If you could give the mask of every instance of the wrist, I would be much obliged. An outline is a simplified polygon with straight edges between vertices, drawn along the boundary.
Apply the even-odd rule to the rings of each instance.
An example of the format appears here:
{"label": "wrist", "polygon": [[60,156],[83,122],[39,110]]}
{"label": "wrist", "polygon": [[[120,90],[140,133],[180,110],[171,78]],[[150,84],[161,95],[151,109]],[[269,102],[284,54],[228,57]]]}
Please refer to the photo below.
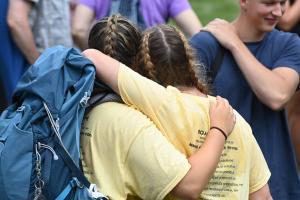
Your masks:
{"label": "wrist", "polygon": [[211,128],[210,126],[210,130],[215,129],[216,130],[224,136],[225,141],[226,141],[228,136],[225,132],[226,131],[224,131],[220,128],[216,126],[212,126]]}
{"label": "wrist", "polygon": [[228,48],[231,52],[233,55],[236,51],[238,53],[241,49],[244,44],[240,39],[238,39],[235,41],[230,43],[230,46]]}

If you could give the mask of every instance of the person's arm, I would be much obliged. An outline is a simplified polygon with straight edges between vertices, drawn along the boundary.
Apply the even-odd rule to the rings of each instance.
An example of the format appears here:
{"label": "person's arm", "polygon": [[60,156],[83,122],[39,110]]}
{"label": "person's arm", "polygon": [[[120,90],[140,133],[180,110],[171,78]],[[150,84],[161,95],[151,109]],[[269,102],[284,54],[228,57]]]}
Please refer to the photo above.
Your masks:
{"label": "person's arm", "polygon": [[270,193],[269,187],[267,183],[266,185],[262,187],[262,188],[257,191],[250,194],[249,196],[249,200],[271,200],[273,199]]}
{"label": "person's arm", "polygon": [[295,4],[290,5],[287,1],[288,5],[284,14],[281,18],[278,24],[278,25],[282,30],[286,31],[290,31],[300,20],[300,0],[297,0],[293,3]]}
{"label": "person's arm", "polygon": [[[225,142],[225,138],[219,130],[215,129],[211,129],[208,134],[205,140],[200,149],[188,158],[189,163],[191,164],[191,168],[186,175],[172,191],[172,194],[183,199],[198,199],[200,194],[208,183],[216,169],[224,147]],[[217,102],[210,105],[210,115],[211,127],[215,126],[220,128],[225,131],[228,136],[231,132],[235,123],[235,117],[233,113],[232,109],[227,100],[217,96]]]}
{"label": "person's arm", "polygon": [[19,0],[10,0],[9,2],[9,6],[7,18],[7,22],[12,34],[13,39],[30,64],[33,64],[40,54],[37,49],[35,43],[34,38],[29,22],[29,13],[32,7],[31,3],[29,1]]}
{"label": "person's arm", "polygon": [[215,19],[206,26],[202,30],[208,31],[214,35],[221,44],[231,52],[234,58],[243,74],[253,91],[260,100],[262,102],[269,107],[274,110],[278,110],[282,109],[295,92],[297,87],[299,83],[299,77],[298,73],[294,70],[287,67],[283,66],[278,67],[272,70],[269,69],[260,63],[252,54],[241,40],[238,35],[233,25],[224,20],[219,19]]}
{"label": "person's arm", "polygon": [[180,13],[176,16],[175,15],[174,20],[177,25],[187,36],[188,37],[190,37],[199,32],[202,27],[202,25],[195,12],[191,9],[187,9]]}
{"label": "person's arm", "polygon": [[95,16],[93,10],[88,7],[84,5],[78,4],[75,9],[73,16],[72,23],[72,35],[76,45],[82,50],[86,49],[88,46],[88,34],[92,23]]}
{"label": "person's arm", "polygon": [[296,157],[296,159],[298,163],[298,170],[300,173],[300,136],[299,132],[300,128],[300,91],[299,91],[295,93],[295,94],[289,102],[288,102],[286,107],[288,119],[288,123],[291,133],[291,135],[294,146]]}
{"label": "person's arm", "polygon": [[88,49],[82,52],[82,54],[90,60],[92,61],[96,68],[96,76],[118,94],[120,94],[117,81],[118,81],[118,73],[120,65],[120,63],[116,60],[110,57],[95,49]]}

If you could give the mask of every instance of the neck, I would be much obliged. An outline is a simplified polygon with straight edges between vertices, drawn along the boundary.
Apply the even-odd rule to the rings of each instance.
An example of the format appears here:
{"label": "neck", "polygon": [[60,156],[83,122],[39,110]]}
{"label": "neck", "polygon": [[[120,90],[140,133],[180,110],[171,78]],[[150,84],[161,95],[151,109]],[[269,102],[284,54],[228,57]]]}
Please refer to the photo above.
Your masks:
{"label": "neck", "polygon": [[201,92],[195,87],[179,86],[177,86],[175,87],[183,93],[189,94],[197,96],[204,96],[202,97],[207,96]]}
{"label": "neck", "polygon": [[[236,29],[240,39],[244,42],[256,42],[261,41],[264,37],[266,33],[267,32],[258,31],[258,30],[254,28],[256,26],[254,26],[249,22],[245,16],[240,15],[236,20],[232,22],[233,25]],[[250,27],[254,27],[252,28],[248,28]]]}

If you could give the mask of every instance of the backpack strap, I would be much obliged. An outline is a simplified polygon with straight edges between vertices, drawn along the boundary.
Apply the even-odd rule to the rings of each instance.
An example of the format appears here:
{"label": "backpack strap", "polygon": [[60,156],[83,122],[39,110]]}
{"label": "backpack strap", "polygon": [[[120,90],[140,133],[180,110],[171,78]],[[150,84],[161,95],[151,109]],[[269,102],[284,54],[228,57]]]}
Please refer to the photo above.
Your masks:
{"label": "backpack strap", "polygon": [[92,94],[86,105],[86,108],[85,113],[89,113],[91,109],[100,104],[107,102],[114,102],[123,103],[123,102],[120,96],[115,93],[114,91],[101,81],[100,81],[96,79],[94,82],[94,85]]}
{"label": "backpack strap", "polygon": [[216,77],[221,65],[223,61],[223,60],[226,50],[223,46],[220,45],[220,47],[217,53],[212,66],[211,71],[211,83],[213,83]]}
{"label": "backpack strap", "polygon": [[82,189],[83,184],[88,190],[89,196],[93,198],[93,199],[102,200],[109,200],[106,196],[99,192],[95,184],[91,184],[84,175],[82,171],[76,166],[74,162],[69,155],[69,153],[65,150],[64,146],[58,143],[57,147],[57,152],[61,157],[64,161],[65,163],[72,172],[73,177],[74,176],[65,188],[55,200],[64,200],[68,195],[74,187],[81,187]]}
{"label": "backpack strap", "polygon": [[[96,196],[98,197],[94,199],[100,198],[101,199],[109,199],[103,195],[99,192],[95,190],[94,184],[91,184],[84,175],[82,171],[77,166],[64,146],[62,141],[58,130],[52,115],[46,103],[44,101],[43,104],[46,111],[51,124],[53,131],[54,129],[55,141],[57,145],[57,152],[71,171],[73,176],[75,176],[77,179],[73,179],[73,181],[69,183],[74,183],[74,180],[77,180],[87,188],[88,188],[90,196],[92,197]],[[68,185],[59,196],[61,198],[66,195],[71,191],[69,185]],[[72,184],[70,185],[74,185],[76,184]]]}

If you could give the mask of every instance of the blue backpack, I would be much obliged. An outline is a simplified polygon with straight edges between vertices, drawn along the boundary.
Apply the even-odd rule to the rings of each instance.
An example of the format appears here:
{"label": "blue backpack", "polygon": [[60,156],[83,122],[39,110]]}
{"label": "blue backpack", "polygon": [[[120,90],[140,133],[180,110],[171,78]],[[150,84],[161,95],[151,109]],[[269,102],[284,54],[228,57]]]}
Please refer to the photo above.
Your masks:
{"label": "blue backpack", "polygon": [[59,200],[64,199],[99,199],[108,199],[98,191],[96,186],[88,181],[84,176],[80,168],[80,129],[87,101],[91,93],[95,76],[95,72],[94,65],[73,48],[65,48],[61,46],[56,46],[46,50],[30,68],[25,73],[20,80],[14,93],[13,102],[2,114],[0,118],[0,200],[53,199]]}

